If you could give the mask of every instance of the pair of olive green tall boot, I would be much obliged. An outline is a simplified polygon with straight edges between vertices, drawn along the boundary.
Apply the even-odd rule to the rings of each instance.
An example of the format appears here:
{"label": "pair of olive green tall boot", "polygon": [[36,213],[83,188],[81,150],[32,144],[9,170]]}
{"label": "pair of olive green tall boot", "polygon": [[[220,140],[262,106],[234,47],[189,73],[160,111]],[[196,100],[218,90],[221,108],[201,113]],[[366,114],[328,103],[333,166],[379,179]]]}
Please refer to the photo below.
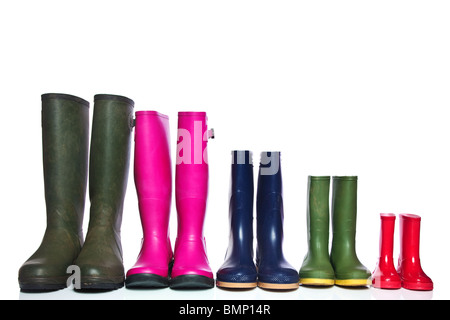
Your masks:
{"label": "pair of olive green tall boot", "polygon": [[342,286],[367,286],[371,284],[370,278],[371,273],[359,260],[356,253],[355,244],[357,208],[357,176],[333,176],[331,217],[333,234],[331,253],[329,253],[329,208],[330,176],[308,176],[307,218],[307,233],[308,251],[299,272],[299,282],[304,285],[319,286],[328,286],[336,284]]}
{"label": "pair of olive green tall boot", "polygon": [[[89,155],[89,102],[72,95],[51,93],[42,95],[42,134],[44,178],[47,226],[41,243],[36,252],[20,267],[18,278],[21,291],[48,291],[61,289],[70,284],[71,272],[78,273],[79,279],[78,289],[95,289],[108,290],[122,287],[124,282],[124,272],[120,233],[124,200],[128,177],[134,101],[122,96],[102,94],[95,95],[90,150]],[[83,220],[89,170],[90,215],[87,236],[83,238]]]}

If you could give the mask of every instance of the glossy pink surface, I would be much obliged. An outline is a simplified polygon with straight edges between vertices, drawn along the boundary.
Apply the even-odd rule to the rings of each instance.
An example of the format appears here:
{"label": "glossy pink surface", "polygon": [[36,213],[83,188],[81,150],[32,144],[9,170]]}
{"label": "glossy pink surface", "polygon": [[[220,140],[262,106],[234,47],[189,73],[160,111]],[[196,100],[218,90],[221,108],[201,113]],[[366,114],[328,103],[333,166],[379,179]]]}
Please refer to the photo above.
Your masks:
{"label": "glossy pink surface", "polygon": [[175,189],[178,224],[174,255],[174,263],[172,271],[172,278],[182,275],[201,275],[211,278],[214,277],[207,258],[205,238],[203,232],[208,193],[208,183],[207,142],[208,138],[207,119],[205,112],[178,112],[178,130],[177,159],[175,181]]}
{"label": "glossy pink surface", "polygon": [[135,137],[134,176],[139,205],[139,209],[143,232],[143,236],[140,253],[134,266],[127,272],[127,276],[140,273],[156,274],[164,277],[168,277],[168,266],[173,257],[169,234],[169,219],[171,206],[172,180],[170,149],[169,122],[168,117],[155,111],[138,111],[136,114]]}

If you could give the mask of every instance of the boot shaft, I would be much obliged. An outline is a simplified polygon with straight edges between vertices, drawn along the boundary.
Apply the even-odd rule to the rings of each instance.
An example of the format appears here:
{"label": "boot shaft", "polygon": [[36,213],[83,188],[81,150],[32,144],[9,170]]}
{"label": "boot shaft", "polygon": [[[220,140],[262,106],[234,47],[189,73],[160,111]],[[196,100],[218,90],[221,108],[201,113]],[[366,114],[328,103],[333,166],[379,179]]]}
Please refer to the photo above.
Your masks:
{"label": "boot shaft", "polygon": [[134,102],[130,99],[126,97],[114,95],[101,94],[94,97],[94,109],[91,140],[89,170],[89,190],[91,203],[90,218],[89,225],[102,225],[113,226],[117,231],[120,230],[123,208],[123,203],[127,186],[130,157],[131,135],[133,127],[133,114]]}
{"label": "boot shaft", "polygon": [[227,252],[227,256],[232,255],[249,257],[253,258],[253,205],[254,189],[253,174],[252,153],[249,151],[232,151],[231,178],[230,188],[229,207],[230,235],[229,245]]}
{"label": "boot shaft", "polygon": [[399,214],[400,221],[399,225],[400,245],[400,250],[399,259],[418,260],[419,262],[420,254],[419,256],[420,238],[420,231],[421,217],[417,215],[411,214]]}
{"label": "boot shaft", "polygon": [[[47,227],[67,227],[77,232],[81,230],[84,212],[87,181],[89,138],[89,102],[70,94],[42,94],[42,135],[45,196],[47,211]],[[65,216],[61,220],[61,214]]]}
{"label": "boot shaft", "polygon": [[163,201],[170,200],[172,191],[172,178],[170,148],[169,117],[155,111],[137,111],[135,114],[135,132],[134,171],[134,176],[138,198],[146,198],[159,199]]}
{"label": "boot shaft", "polygon": [[334,176],[333,179],[332,202],[332,226],[333,234],[332,247],[338,247],[347,248],[352,251],[355,251],[356,222],[357,214],[357,176]]}
{"label": "boot shaft", "polygon": [[209,172],[207,158],[207,144],[208,136],[207,117],[205,112],[178,112],[178,134],[175,177],[175,193],[178,218],[178,236],[203,236],[203,225],[206,212]]}
{"label": "boot shaft", "polygon": [[135,123],[135,142],[134,165],[134,179],[139,205],[140,216],[145,239],[149,236],[156,236],[167,238],[171,204],[172,186],[172,179],[170,149],[169,120],[167,116],[154,111],[137,111],[135,114],[136,118]]}
{"label": "boot shaft", "polygon": [[269,256],[275,260],[284,259],[282,256],[283,228],[284,212],[283,207],[282,184],[282,179],[280,161],[280,152],[261,152],[261,160],[259,168],[258,179],[256,203],[257,233],[257,261],[265,255],[270,252]]}
{"label": "boot shaft", "polygon": [[380,258],[382,258],[384,262],[392,264],[393,260],[394,237],[395,225],[396,216],[391,213],[381,213],[380,216],[381,221],[379,251],[380,249]]}
{"label": "boot shaft", "polygon": [[316,254],[328,257],[329,253],[328,251],[329,235],[329,200],[330,178],[329,176],[308,176],[308,183],[307,221],[308,251],[311,256]]}

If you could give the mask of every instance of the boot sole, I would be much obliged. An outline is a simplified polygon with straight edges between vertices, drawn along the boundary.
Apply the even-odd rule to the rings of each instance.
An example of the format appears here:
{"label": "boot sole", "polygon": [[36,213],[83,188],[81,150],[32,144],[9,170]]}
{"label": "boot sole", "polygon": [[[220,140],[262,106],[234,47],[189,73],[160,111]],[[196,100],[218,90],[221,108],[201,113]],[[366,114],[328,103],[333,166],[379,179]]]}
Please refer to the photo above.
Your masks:
{"label": "boot sole", "polygon": [[262,282],[258,282],[257,286],[264,289],[281,290],[287,290],[296,289],[299,287],[299,283],[298,282],[285,284],[269,283]]}
{"label": "boot sole", "polygon": [[200,275],[181,275],[171,279],[170,278],[169,285],[171,289],[208,289],[214,287],[214,280],[215,279]]}
{"label": "boot sole", "polygon": [[216,286],[218,287],[229,288],[240,289],[253,288],[257,287],[257,282],[250,282],[246,283],[240,282],[242,283],[236,282],[225,282],[216,280]]}
{"label": "boot sole", "polygon": [[299,280],[299,283],[303,285],[320,286],[332,286],[335,284],[335,280],[334,279],[330,279],[312,278],[303,278]]}
{"label": "boot sole", "polygon": [[343,279],[339,280],[337,279],[335,280],[335,284],[339,286],[352,287],[353,287],[372,286],[372,281],[369,277],[369,279]]}
{"label": "boot sole", "polygon": [[402,283],[402,287],[409,290],[424,291],[432,291],[433,289],[433,284],[431,283],[423,283],[409,282],[403,281]]}
{"label": "boot sole", "polygon": [[19,281],[19,286],[22,292],[46,292],[55,291],[63,289],[67,287],[66,280],[67,282],[67,277],[58,279],[38,278],[34,278],[29,280],[25,280]]}
{"label": "boot sole", "polygon": [[403,286],[401,286],[401,281],[372,281],[372,287],[382,289],[399,289]]}
{"label": "boot sole", "polygon": [[165,288],[169,286],[169,278],[154,274],[134,274],[127,277],[125,281],[126,288]]}
{"label": "boot sole", "polygon": [[119,279],[107,279],[94,277],[84,278],[82,276],[81,280],[80,289],[74,289],[77,291],[97,291],[95,290],[102,291],[115,290],[123,287],[124,285],[124,280],[123,278]]}

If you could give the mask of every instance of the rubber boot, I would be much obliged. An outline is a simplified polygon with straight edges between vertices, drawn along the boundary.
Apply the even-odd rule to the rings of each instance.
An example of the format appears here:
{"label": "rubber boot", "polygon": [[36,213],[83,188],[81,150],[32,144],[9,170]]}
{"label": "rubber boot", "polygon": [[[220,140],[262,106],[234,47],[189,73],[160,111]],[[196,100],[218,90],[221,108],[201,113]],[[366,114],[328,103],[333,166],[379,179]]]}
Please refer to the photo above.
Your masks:
{"label": "rubber boot", "polygon": [[379,250],[380,252],[379,258],[375,269],[372,274],[372,286],[376,288],[387,289],[397,289],[401,288],[401,280],[394,266],[393,254],[395,222],[396,218],[394,214],[388,213],[381,213],[380,216],[381,221]]}
{"label": "rubber boot", "polygon": [[410,214],[400,214],[400,239],[401,243],[397,269],[401,280],[402,287],[406,289],[413,290],[429,291],[433,290],[433,282],[424,272],[421,267],[419,251],[420,241],[420,230],[421,216]]}
{"label": "rubber boot", "polygon": [[171,275],[170,287],[175,289],[182,288],[214,288],[214,279],[207,256],[206,245],[203,229],[206,212],[208,189],[209,170],[207,159],[207,142],[208,138],[207,117],[205,112],[178,112],[178,133],[177,156],[175,178],[175,193],[178,225],[174,253],[174,263]]}
{"label": "rubber boot", "polygon": [[169,123],[168,117],[155,111],[136,111],[135,132],[134,177],[138,200],[140,216],[143,232],[143,236],[140,253],[135,264],[127,273],[125,284],[127,288],[140,288],[169,287],[169,266],[173,257],[169,234],[169,221],[171,205],[172,180],[170,150]]}
{"label": "rubber boot", "polygon": [[253,261],[254,256],[253,251],[253,203],[254,191],[253,174],[252,153],[249,151],[232,151],[231,180],[229,202],[229,213],[230,227],[229,242],[224,262],[217,272],[217,286],[227,288],[253,288],[257,286],[257,272],[256,267]]}
{"label": "rubber boot", "polygon": [[85,243],[75,263],[80,268],[81,278],[81,290],[110,290],[123,287],[125,277],[123,263],[120,231],[121,227],[124,201],[128,178],[131,138],[133,123],[133,112],[134,102],[126,97],[114,95],[101,94],[94,97],[94,108],[90,151],[89,176],[90,218]]}
{"label": "rubber boot", "polygon": [[43,94],[42,98],[42,129],[43,163],[47,225],[43,239],[37,251],[21,266],[18,276],[19,284],[22,291],[49,291],[65,288],[68,276],[67,268],[73,264],[81,249],[83,242],[82,224],[84,212],[87,178],[89,135],[89,103],[81,98],[65,94]]}
{"label": "rubber boot", "polygon": [[334,271],[329,258],[329,200],[330,176],[308,176],[308,183],[307,223],[307,235],[308,251],[304,259],[299,272],[300,284],[316,286],[327,286],[334,285],[335,280]]}
{"label": "rubber boot", "polygon": [[257,233],[256,263],[258,271],[258,286],[267,289],[294,289],[298,288],[299,278],[298,273],[285,258],[283,252],[283,225],[284,217],[282,187],[282,179],[280,157],[280,152],[262,152],[258,176],[257,197],[256,203]]}
{"label": "rubber boot", "polygon": [[332,246],[330,258],[335,274],[335,284],[342,286],[366,286],[371,285],[371,273],[359,260],[356,253],[355,241],[356,231],[357,205],[357,176],[335,176],[333,179],[332,204],[332,225],[333,233]]}

